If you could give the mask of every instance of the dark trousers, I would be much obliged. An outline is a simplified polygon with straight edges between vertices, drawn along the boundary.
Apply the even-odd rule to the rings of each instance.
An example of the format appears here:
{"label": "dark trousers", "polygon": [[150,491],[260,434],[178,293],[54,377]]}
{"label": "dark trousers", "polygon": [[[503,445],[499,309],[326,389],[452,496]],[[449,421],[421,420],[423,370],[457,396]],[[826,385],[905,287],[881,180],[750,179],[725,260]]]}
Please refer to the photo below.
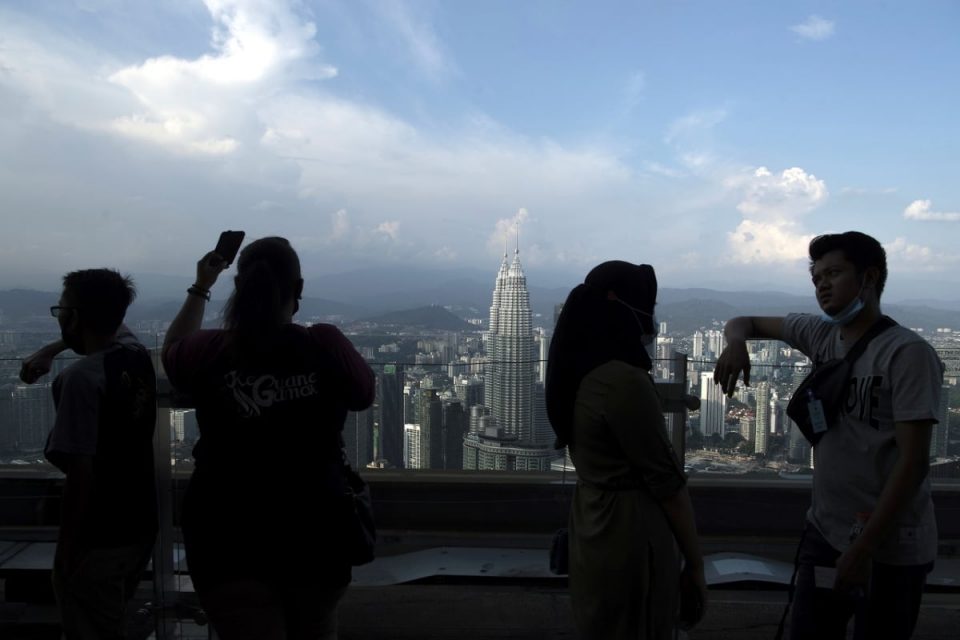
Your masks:
{"label": "dark trousers", "polygon": [[854,639],[882,638],[893,640],[908,639],[912,636],[918,616],[925,579],[934,564],[900,566],[873,562],[867,595],[854,596],[840,593],[827,588],[816,588],[814,566],[833,567],[841,553],[834,549],[813,526],[807,523],[799,554],[799,567],[791,619],[790,640],[844,640],[850,617],[855,618]]}

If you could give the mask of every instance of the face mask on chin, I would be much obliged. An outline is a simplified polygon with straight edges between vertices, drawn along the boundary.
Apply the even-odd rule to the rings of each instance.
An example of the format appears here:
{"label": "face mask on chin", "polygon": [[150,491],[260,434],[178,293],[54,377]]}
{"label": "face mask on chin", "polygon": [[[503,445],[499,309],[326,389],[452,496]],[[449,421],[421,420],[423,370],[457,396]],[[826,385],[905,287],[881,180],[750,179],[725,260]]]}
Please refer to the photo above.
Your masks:
{"label": "face mask on chin", "polygon": [[828,324],[839,326],[845,326],[851,323],[859,314],[864,309],[865,304],[861,298],[864,286],[863,284],[854,299],[842,310],[835,314],[831,315],[824,312],[821,315],[821,319]]}
{"label": "face mask on chin", "polygon": [[865,305],[858,295],[848,306],[837,314],[831,315],[824,312],[821,315],[821,319],[828,324],[840,326],[846,326],[856,318],[863,309]]}

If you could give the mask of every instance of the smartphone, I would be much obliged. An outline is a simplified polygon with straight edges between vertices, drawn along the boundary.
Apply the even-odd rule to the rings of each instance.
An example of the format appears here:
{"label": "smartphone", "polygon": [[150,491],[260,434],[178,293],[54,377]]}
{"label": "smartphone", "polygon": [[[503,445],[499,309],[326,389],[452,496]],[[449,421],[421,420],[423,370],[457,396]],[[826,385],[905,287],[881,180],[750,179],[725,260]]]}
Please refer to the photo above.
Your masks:
{"label": "smartphone", "polygon": [[223,258],[226,263],[226,267],[230,266],[236,257],[245,235],[245,231],[238,231],[228,230],[221,233],[215,249],[216,253]]}

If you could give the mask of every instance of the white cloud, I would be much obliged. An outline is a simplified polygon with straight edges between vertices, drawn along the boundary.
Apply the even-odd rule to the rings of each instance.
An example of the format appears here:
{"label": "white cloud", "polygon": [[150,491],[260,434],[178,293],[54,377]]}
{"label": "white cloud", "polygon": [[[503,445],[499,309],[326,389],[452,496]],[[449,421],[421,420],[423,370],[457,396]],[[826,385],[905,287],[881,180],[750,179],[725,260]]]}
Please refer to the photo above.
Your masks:
{"label": "white cloud", "polygon": [[399,232],[400,225],[400,221],[384,221],[376,227],[375,231],[388,237],[392,240],[396,240]]}
{"label": "white cloud", "polygon": [[522,225],[530,218],[527,209],[520,207],[514,216],[497,220],[495,224],[494,230],[488,238],[487,245],[491,252],[495,251],[499,254],[517,246]]}
{"label": "white cloud", "polygon": [[798,167],[789,168],[778,174],[773,174],[765,167],[759,167],[749,176],[737,176],[728,180],[728,186],[742,192],[742,198],[736,208],[747,216],[779,220],[789,219],[812,210],[825,202],[829,194],[824,181]]}
{"label": "white cloud", "polygon": [[351,230],[351,225],[347,211],[345,209],[341,209],[332,214],[331,219],[331,239],[334,241],[342,240],[347,237]]}
{"label": "white cloud", "polygon": [[814,14],[801,23],[791,26],[789,29],[801,37],[809,40],[820,41],[824,40],[835,34],[835,23],[831,21]]}
{"label": "white cloud", "polygon": [[665,137],[666,143],[672,143],[681,138],[686,138],[697,133],[711,129],[725,120],[729,114],[724,108],[694,112],[673,121],[668,127]]}
{"label": "white cloud", "polygon": [[[78,180],[73,167],[44,175],[45,184],[57,184],[42,205],[32,201],[32,210],[45,212],[26,222],[23,238],[76,215],[77,207],[111,208],[114,194],[124,195],[146,176],[160,187],[136,187],[147,199],[123,210],[124,224],[101,232],[103,242],[120,244],[132,226],[145,231],[147,237],[136,258],[144,264],[178,265],[180,256],[162,247],[174,218],[186,224],[191,212],[204,211],[203,223],[214,228],[237,223],[237,211],[246,212],[244,227],[251,236],[282,233],[325,264],[374,259],[429,259],[439,247],[447,247],[462,261],[488,261],[503,250],[503,232],[485,243],[498,216],[524,201],[541,212],[543,223],[532,221],[520,250],[533,261],[535,241],[552,248],[541,252],[545,263],[574,263],[596,257],[595,243],[609,244],[595,222],[634,214],[642,186],[614,149],[589,142],[576,146],[518,134],[481,112],[443,127],[420,127],[377,105],[336,97],[336,83],[305,83],[301,80],[335,73],[321,62],[312,26],[285,5],[262,0],[209,2],[215,32],[207,54],[187,58],[162,55],[132,64],[103,54],[100,43],[62,37],[53,29],[4,21],[4,46],[1,51],[0,90],[22,103],[5,124],[3,141],[46,154],[47,118],[82,131],[75,139],[84,164],[98,167],[89,180]],[[244,69],[248,46],[267,57]],[[29,185],[20,180],[20,200],[36,200]],[[90,246],[89,259],[98,259],[99,251]],[[77,204],[64,206],[66,196]],[[19,182],[11,177],[2,187]],[[172,190],[170,184],[191,186]]]}
{"label": "white cloud", "polygon": [[943,212],[931,211],[932,203],[928,198],[923,200],[916,200],[906,207],[903,213],[903,217],[908,220],[927,221],[935,221],[960,222],[960,212]]}
{"label": "white cloud", "polygon": [[737,208],[745,217],[733,232],[728,233],[728,245],[732,261],[747,264],[789,262],[805,258],[811,235],[803,233],[799,221],[802,216],[823,204],[829,196],[824,181],[798,167],[794,167],[775,174],[765,167],[759,167],[748,175],[738,175],[727,179],[726,186],[739,196]]}
{"label": "white cloud", "polygon": [[433,79],[439,79],[455,71],[455,66],[451,58],[444,48],[431,23],[423,17],[416,15],[410,6],[401,0],[393,0],[375,5],[383,12],[383,16],[392,29],[400,38],[417,67]]}
{"label": "white cloud", "polygon": [[732,253],[731,259],[735,262],[747,264],[758,263],[775,263],[802,260],[807,256],[807,248],[813,236],[800,233],[795,223],[782,221],[774,222],[747,220],[742,221],[734,231],[728,234],[728,245]]}
{"label": "white cloud", "polygon": [[846,186],[840,189],[840,195],[862,196],[887,195],[897,193],[898,189],[895,187],[882,187],[876,188],[862,187]]}
{"label": "white cloud", "polygon": [[113,129],[122,134],[189,152],[219,155],[234,152],[242,142],[236,136],[258,127],[255,116],[256,105],[270,95],[271,86],[295,78],[327,79],[337,75],[335,67],[315,61],[320,49],[313,39],[316,31],[314,24],[302,21],[287,3],[262,0],[205,0],[214,24],[210,44],[212,52],[190,60],[167,55],[151,58],[140,64],[122,68],[109,76],[109,81],[128,90],[139,100],[142,111],[118,117],[113,121]]}
{"label": "white cloud", "polygon": [[904,237],[898,237],[894,241],[884,245],[889,261],[899,269],[930,272],[950,270],[955,269],[960,262],[960,254],[952,254],[934,250],[929,247],[909,242]]}

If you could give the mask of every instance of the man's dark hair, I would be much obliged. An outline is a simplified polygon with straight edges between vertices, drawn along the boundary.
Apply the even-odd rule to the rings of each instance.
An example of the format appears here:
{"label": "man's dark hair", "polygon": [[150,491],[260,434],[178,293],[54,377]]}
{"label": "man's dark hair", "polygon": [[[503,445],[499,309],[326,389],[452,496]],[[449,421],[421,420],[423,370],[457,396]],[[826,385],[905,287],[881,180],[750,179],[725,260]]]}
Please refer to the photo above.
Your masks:
{"label": "man's dark hair", "polygon": [[810,267],[812,272],[813,263],[820,259],[827,253],[838,250],[843,252],[846,259],[854,265],[858,276],[862,276],[867,268],[875,267],[880,271],[876,286],[878,299],[882,293],[888,275],[885,249],[875,238],[857,231],[849,231],[839,234],[826,234],[815,237],[810,243],[809,247]]}
{"label": "man's dark hair", "polygon": [[121,325],[127,309],[136,296],[136,289],[130,276],[124,276],[115,270],[103,268],[74,271],[63,276],[63,286],[71,301],[78,309],[81,326],[99,335],[105,336],[113,334]]}

